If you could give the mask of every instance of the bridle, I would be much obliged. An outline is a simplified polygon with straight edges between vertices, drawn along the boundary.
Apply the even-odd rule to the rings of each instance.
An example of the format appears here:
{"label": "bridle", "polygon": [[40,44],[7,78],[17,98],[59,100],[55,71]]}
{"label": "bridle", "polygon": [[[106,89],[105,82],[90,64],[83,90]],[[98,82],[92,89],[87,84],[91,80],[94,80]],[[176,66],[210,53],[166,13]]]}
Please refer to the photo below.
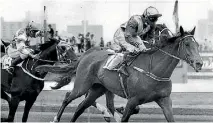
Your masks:
{"label": "bridle", "polygon": [[[154,74],[150,72],[148,72],[138,67],[134,66],[133,67],[134,69],[140,72],[145,74],[147,76],[157,81],[164,82],[172,81],[169,79],[171,78],[167,78],[159,77]],[[178,48],[178,54],[180,54],[180,49],[181,45],[183,48],[183,40],[187,38],[193,38],[195,43],[197,41],[195,40],[193,35],[186,35],[186,36],[178,38],[175,40],[180,40]],[[165,51],[156,46],[155,46],[158,50],[167,55],[178,60],[180,60],[182,59]],[[188,60],[186,53],[184,54],[185,60],[187,62],[186,60]],[[170,30],[166,28],[167,29],[163,29],[160,33],[162,35],[161,33],[165,30],[169,30],[170,32]],[[135,56],[137,57],[140,53],[139,53]],[[146,42],[144,43],[148,43],[150,42]]]}
{"label": "bridle", "polygon": [[[33,58],[33,59],[44,62],[53,63],[58,62],[63,63],[67,63],[67,61],[60,61],[48,60],[37,58]],[[68,50],[65,51],[65,53],[60,52],[58,44],[57,47],[56,45],[57,55],[63,57],[64,60],[65,58],[66,60],[65,55]],[[40,53],[41,53],[41,52],[40,51]],[[39,54],[38,53],[38,55],[39,55]]]}
{"label": "bridle", "polygon": [[[177,38],[176,40],[180,40],[178,48],[178,56],[180,53],[180,47],[182,46],[183,48],[183,45],[182,44],[184,39],[189,38],[193,38],[193,41],[196,42],[196,41],[193,35],[187,35],[181,38],[182,39]],[[171,54],[159,48],[158,47],[159,51],[160,51],[169,56],[174,58],[178,60],[183,60],[177,56]],[[162,32],[166,30],[169,30],[167,31],[171,32],[171,33],[174,37],[174,34],[170,31],[172,30],[167,29],[169,28],[164,28],[161,32],[160,30],[159,36],[159,40],[160,42],[160,38],[162,35],[165,36],[167,35],[163,35]],[[184,54],[184,56],[187,60],[188,59],[186,54]]]}

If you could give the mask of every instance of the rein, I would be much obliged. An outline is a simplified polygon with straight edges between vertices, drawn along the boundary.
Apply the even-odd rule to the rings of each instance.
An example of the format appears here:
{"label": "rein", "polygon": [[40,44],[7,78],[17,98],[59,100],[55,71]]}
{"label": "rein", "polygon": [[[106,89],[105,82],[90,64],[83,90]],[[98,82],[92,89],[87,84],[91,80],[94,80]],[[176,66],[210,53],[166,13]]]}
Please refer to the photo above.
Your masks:
{"label": "rein", "polygon": [[[20,66],[24,72],[33,78],[37,80],[44,81],[46,80],[42,78],[40,78],[38,77],[29,72],[29,69],[28,71],[27,66],[29,59],[28,60],[26,64],[26,69],[21,66],[23,65]],[[36,62],[38,61],[40,61],[52,63],[58,62],[63,63],[67,63],[64,61],[59,61],[47,60],[36,58],[31,58],[34,60],[38,60],[36,61],[35,62],[32,66],[31,69],[32,71],[33,69],[33,68]],[[56,46],[56,49],[58,49],[58,46]],[[60,51],[60,55],[63,55],[61,53]],[[41,52],[38,54],[39,55]]]}
{"label": "rein", "polygon": [[[182,60],[182,59],[178,57],[167,52],[159,48],[158,47],[159,51],[160,51],[169,56],[174,58],[178,60]],[[184,37],[180,39],[178,50],[178,54],[180,54],[180,48],[182,41],[183,39],[184,41],[184,39],[189,37],[190,39],[190,37],[194,39],[194,36],[192,35],[188,35],[184,36]]]}
{"label": "rein", "polygon": [[[159,77],[153,74],[154,73],[147,72],[144,70],[135,66],[133,66],[133,70],[134,69],[142,73],[143,73],[149,77],[157,81],[165,81],[163,82],[167,81],[171,81],[170,78],[165,78]],[[196,40],[195,40],[193,35],[187,35],[185,36],[180,39],[178,40],[180,40],[178,48],[178,54],[180,54],[180,47],[183,39],[184,40],[186,38],[193,38],[196,43]],[[158,50],[167,55],[178,60],[182,60],[182,59],[165,51],[155,46]],[[162,34],[161,33],[165,30],[169,30],[171,32],[168,28],[164,28],[159,34],[159,40]],[[141,52],[140,52],[134,56],[136,57],[135,58],[140,55]],[[148,43],[148,44],[150,43],[146,41],[143,43]],[[172,35],[174,36],[173,33]],[[186,55],[185,56],[187,59]]]}

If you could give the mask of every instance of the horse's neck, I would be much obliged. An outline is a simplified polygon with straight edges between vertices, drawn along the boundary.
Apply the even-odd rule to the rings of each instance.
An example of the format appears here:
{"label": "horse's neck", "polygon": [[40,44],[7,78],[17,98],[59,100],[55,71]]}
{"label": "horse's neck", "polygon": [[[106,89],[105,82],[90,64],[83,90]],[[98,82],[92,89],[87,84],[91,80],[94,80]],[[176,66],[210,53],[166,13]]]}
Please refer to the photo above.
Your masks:
{"label": "horse's neck", "polygon": [[[179,60],[176,59],[160,51],[157,51],[156,54],[153,54],[153,58],[155,55],[156,59],[156,62],[154,59],[152,65],[152,73],[153,73],[158,76],[161,77],[167,77],[167,78],[171,77],[172,73],[177,65],[179,61]],[[162,50],[166,52],[171,54],[172,55],[177,56],[178,52],[178,47],[174,45],[170,45],[172,46],[164,47]],[[159,57],[156,57],[157,56]]]}
{"label": "horse's neck", "polygon": [[[139,67],[143,69],[147,72],[150,72],[159,77],[166,78],[170,78],[173,71],[177,65],[179,61],[179,60],[176,59],[158,50],[154,53],[150,55],[144,56],[145,55],[140,55],[139,57],[138,64],[137,62],[133,65],[136,65],[136,67]],[[174,46],[170,47],[165,47],[161,49],[164,50],[164,51],[176,56],[178,51],[178,48]]]}
{"label": "horse's neck", "polygon": [[[24,68],[32,72],[34,72],[34,70],[37,66],[42,65],[48,64],[52,65],[55,63],[51,62],[45,62],[38,60],[30,58],[26,59],[22,65]],[[40,57],[38,58],[44,60],[48,60],[52,61],[51,60],[55,61],[58,59],[54,60],[56,59],[51,59],[51,57],[47,57],[46,55],[46,58],[44,55]],[[53,55],[50,56],[55,57],[56,56],[57,58],[57,54]],[[47,52],[45,51],[44,51],[42,52]]]}

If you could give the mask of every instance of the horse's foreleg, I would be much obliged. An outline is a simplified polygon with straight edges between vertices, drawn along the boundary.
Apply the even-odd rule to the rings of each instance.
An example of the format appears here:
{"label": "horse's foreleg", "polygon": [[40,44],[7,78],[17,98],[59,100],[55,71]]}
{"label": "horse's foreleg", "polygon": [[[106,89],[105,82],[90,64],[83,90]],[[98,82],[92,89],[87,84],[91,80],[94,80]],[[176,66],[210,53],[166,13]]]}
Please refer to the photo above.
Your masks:
{"label": "horse's foreleg", "polygon": [[128,122],[129,119],[132,114],[133,114],[136,107],[139,103],[139,100],[135,97],[133,97],[129,99],[126,106],[123,116],[121,120],[123,122]]}
{"label": "horse's foreleg", "polygon": [[[1,92],[1,98],[7,101],[9,106],[10,106],[11,99],[2,89]],[[1,118],[1,122],[6,122],[7,120],[7,118]]]}
{"label": "horse's foreleg", "polygon": [[172,108],[172,101],[170,97],[164,97],[166,98],[162,98],[156,101],[156,102],[162,109],[165,117],[168,122],[174,122],[174,120]]}
{"label": "horse's foreleg", "polygon": [[12,95],[11,100],[9,107],[9,115],[7,121],[8,122],[13,122],[14,120],[15,114],[20,101],[20,98],[17,96],[13,97]]}
{"label": "horse's foreleg", "polygon": [[94,103],[96,99],[103,95],[105,91],[105,88],[103,86],[99,85],[93,85],[93,86],[89,91],[86,97],[78,106],[78,108],[77,108],[73,117],[71,120],[71,122],[75,122],[77,119],[84,111],[86,109]]}
{"label": "horse's foreleg", "polygon": [[7,101],[8,103],[9,105],[11,100],[11,99],[6,93],[6,91],[5,93],[2,89],[1,92],[1,98]]}
{"label": "horse's foreleg", "polygon": [[31,100],[26,100],[24,111],[23,117],[22,118],[22,122],[26,122],[28,118],[29,112],[35,101],[37,96],[34,97],[33,95],[34,98],[29,99]]}

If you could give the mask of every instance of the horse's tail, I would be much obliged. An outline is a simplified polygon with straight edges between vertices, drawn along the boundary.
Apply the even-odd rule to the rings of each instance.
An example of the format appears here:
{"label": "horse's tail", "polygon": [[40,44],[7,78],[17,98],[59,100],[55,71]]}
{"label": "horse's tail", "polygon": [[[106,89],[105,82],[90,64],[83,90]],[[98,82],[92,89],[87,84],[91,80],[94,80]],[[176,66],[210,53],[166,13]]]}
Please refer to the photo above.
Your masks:
{"label": "horse's tail", "polygon": [[53,89],[59,89],[64,86],[69,84],[74,76],[75,76],[77,67],[80,61],[81,60],[76,60],[78,61],[75,61],[69,64],[68,66],[62,67],[47,65],[43,65],[36,67],[36,71],[43,72],[49,72],[62,75],[63,77],[56,81],[57,83],[56,85],[51,87]]}

